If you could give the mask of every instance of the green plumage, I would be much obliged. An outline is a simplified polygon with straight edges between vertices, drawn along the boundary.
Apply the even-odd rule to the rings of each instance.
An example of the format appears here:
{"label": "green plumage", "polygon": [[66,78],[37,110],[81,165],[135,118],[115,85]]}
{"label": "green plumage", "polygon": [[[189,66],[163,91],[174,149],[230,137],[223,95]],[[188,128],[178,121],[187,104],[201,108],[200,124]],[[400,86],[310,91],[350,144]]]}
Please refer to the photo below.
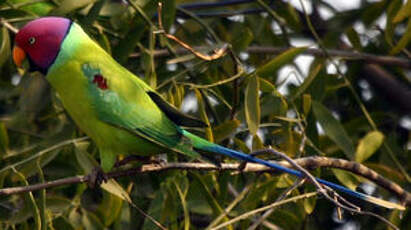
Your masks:
{"label": "green plumage", "polygon": [[[58,93],[65,108],[80,128],[96,142],[100,150],[101,165],[104,171],[110,170],[115,163],[117,154],[128,154],[149,155],[163,153],[170,149],[196,158],[198,154],[192,149],[192,143],[182,135],[182,129],[173,122],[157,105],[151,98],[149,93],[154,91],[141,80],[119,64],[92,40],[84,32],[77,24],[73,23],[63,43],[59,54],[54,63],[49,69],[47,76],[48,80]],[[106,79],[107,89],[101,89],[93,82],[95,75],[101,75]]]}

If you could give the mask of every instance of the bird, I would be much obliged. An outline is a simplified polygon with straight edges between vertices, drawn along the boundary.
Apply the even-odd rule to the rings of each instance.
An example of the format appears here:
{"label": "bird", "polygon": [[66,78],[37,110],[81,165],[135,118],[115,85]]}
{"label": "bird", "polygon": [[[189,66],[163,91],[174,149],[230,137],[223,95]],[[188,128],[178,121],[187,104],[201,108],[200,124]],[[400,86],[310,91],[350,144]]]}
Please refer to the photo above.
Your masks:
{"label": "bird", "polygon": [[[204,122],[191,116],[186,115],[170,104],[159,94],[142,80],[117,62],[84,31],[79,24],[67,18],[59,17],[43,17],[31,21],[21,28],[15,37],[15,43],[12,54],[15,64],[20,68],[27,59],[29,66],[29,71],[38,71],[42,73],[59,96],[63,106],[79,128],[87,134],[96,144],[99,150],[100,165],[103,172],[109,172],[115,164],[118,154],[144,156],[151,156],[171,150],[194,159],[200,158],[200,152],[223,155],[243,161],[255,163],[302,178],[306,176],[300,171],[288,168],[263,159],[210,142],[187,131],[184,127],[205,127]],[[316,178],[319,183],[349,195],[386,208],[404,210],[404,206],[368,195],[322,179]]]}

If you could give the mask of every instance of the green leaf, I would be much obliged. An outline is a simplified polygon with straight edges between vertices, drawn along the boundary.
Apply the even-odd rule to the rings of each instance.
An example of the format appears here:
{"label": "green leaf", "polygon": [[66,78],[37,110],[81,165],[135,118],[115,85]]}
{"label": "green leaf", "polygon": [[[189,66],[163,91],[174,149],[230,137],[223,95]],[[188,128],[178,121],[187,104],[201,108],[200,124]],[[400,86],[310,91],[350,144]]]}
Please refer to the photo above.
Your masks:
{"label": "green leaf", "polygon": [[[303,200],[303,204],[305,212],[305,213],[309,215],[310,214],[313,212],[316,206],[317,202],[317,196],[314,196]],[[316,188],[312,185],[306,185],[303,192],[308,193],[316,191]]]}
{"label": "green leaf", "polygon": [[53,9],[55,5],[49,1],[50,2],[44,1],[38,1],[36,4],[35,1],[23,0],[15,0],[11,2],[21,2],[21,4],[25,4],[26,5],[20,8],[18,8],[26,11],[39,16],[47,16],[48,13]]}
{"label": "green leaf", "polygon": [[[380,1],[372,3],[366,8],[365,7],[363,11],[361,16],[362,20],[366,27],[367,28],[371,26],[381,15],[385,13],[387,6],[387,2],[393,1],[391,0],[383,0],[381,1]],[[352,21],[351,26],[353,22],[354,24],[354,21]],[[352,17],[350,18],[354,18],[356,17]]]}
{"label": "green leaf", "polygon": [[91,8],[88,13],[84,20],[84,23],[88,25],[92,25],[99,15],[101,10],[105,4],[107,0],[99,0],[101,1],[96,1]]}
{"label": "green leaf", "polygon": [[304,93],[307,88],[309,87],[316,77],[324,67],[324,62],[320,61],[313,64],[313,66],[310,71],[309,75],[304,80],[304,81],[299,87],[294,95],[293,95],[291,100],[294,100]]}
{"label": "green leaf", "polygon": [[406,4],[401,7],[401,8],[396,15],[393,20],[394,23],[396,23],[400,22],[411,15],[411,0],[408,0]]}
{"label": "green leaf", "polygon": [[213,133],[215,140],[216,143],[218,143],[229,137],[230,135],[234,134],[236,130],[239,126],[240,125],[240,121],[236,119],[232,120],[228,120],[214,128],[213,129]]}
{"label": "green leaf", "polygon": [[105,229],[103,224],[100,220],[94,213],[90,212],[87,212],[81,216],[81,224],[80,226],[84,227],[85,230],[101,230]]}
{"label": "green leaf", "polygon": [[110,54],[112,53],[111,46],[110,42],[108,38],[100,28],[98,31],[98,34],[96,36],[96,40],[98,43],[106,52]]}
{"label": "green leaf", "polygon": [[264,149],[264,145],[261,139],[258,135],[254,135],[252,139],[252,150],[254,151]]}
{"label": "green leaf", "polygon": [[[43,230],[47,230],[46,223],[46,189],[42,189],[39,191],[39,195],[37,199],[38,206],[39,210],[39,214],[41,219],[41,229]],[[45,183],[45,180],[43,171],[40,165],[40,159],[38,159],[37,163],[38,175],[39,179],[40,177],[40,183]]]}
{"label": "green leaf", "polygon": [[[40,160],[40,164],[42,168],[43,167],[57,157],[60,150],[56,149],[57,150],[50,151],[46,153],[40,157],[38,158],[34,158],[29,161],[24,162],[23,164],[19,164],[19,171],[27,177],[29,177],[37,173],[38,172],[37,165],[37,160]],[[12,180],[16,180],[16,176],[12,176]]]}
{"label": "green leaf", "polygon": [[237,138],[234,138],[234,142],[239,150],[245,153],[250,153],[250,149],[248,147],[245,142]]}
{"label": "green leaf", "polygon": [[[123,203],[124,198],[121,198],[120,195],[113,195],[113,192],[105,192],[103,194],[103,199],[97,210],[97,214],[98,213],[100,218],[104,224],[106,226],[110,226],[116,219],[119,215],[120,214]],[[114,180],[110,180],[106,183],[102,184],[104,185],[108,184],[113,181],[116,183]],[[118,187],[113,190],[118,191]],[[119,185],[121,189],[119,190],[122,190],[121,186]],[[106,190],[107,191],[107,188],[103,188]],[[132,201],[130,200],[129,204]]]}
{"label": "green leaf", "polygon": [[346,32],[346,34],[349,40],[353,47],[357,50],[361,50],[362,48],[362,47],[361,43],[360,38],[356,30],[352,27],[350,27]]}
{"label": "green leaf", "polygon": [[[32,192],[28,192],[24,194],[25,204],[26,205],[30,206],[31,212],[35,221],[36,228],[37,230],[41,230],[41,218],[39,209],[33,194]],[[19,172],[14,168],[13,169],[14,173],[19,177],[22,182],[23,180],[24,186],[29,186],[29,184],[26,178],[23,174]]]}
{"label": "green leaf", "polygon": [[123,188],[120,184],[113,179],[111,179],[106,182],[106,183],[101,184],[101,187],[105,190],[116,196],[129,203],[132,203],[132,201],[129,195]]}
{"label": "green leaf", "polygon": [[56,214],[59,214],[64,212],[69,209],[72,205],[72,200],[65,198],[67,197],[53,195],[49,194],[46,199],[46,205],[47,209]]}
{"label": "green leaf", "polygon": [[208,127],[206,129],[205,127],[206,137],[208,141],[214,142],[214,139],[210,124],[206,111],[206,108],[203,96],[200,90],[196,89],[195,88],[195,93],[198,103],[198,110],[200,114],[201,119],[206,123]]}
{"label": "green leaf", "polygon": [[366,136],[361,139],[357,147],[356,153],[355,156],[355,161],[360,162],[360,163],[366,160],[370,157],[379,149],[382,144],[384,140],[384,136],[381,132],[377,131],[370,131]]}
{"label": "green leaf", "polygon": [[351,190],[355,190],[359,183],[361,182],[358,177],[357,177],[353,174],[343,170],[337,169],[332,169],[332,170],[334,174],[340,182],[341,183],[345,186],[351,189]]}
{"label": "green leaf", "polygon": [[310,94],[304,94],[302,99],[303,105],[303,111],[305,116],[307,117],[311,109],[312,99]]}
{"label": "green leaf", "polygon": [[[193,175],[194,180],[198,182],[200,185],[202,190],[202,194],[205,198],[208,203],[213,210],[214,214],[217,216],[218,216],[225,211],[224,210],[216,199],[212,191],[209,187],[205,180],[197,173],[191,173],[191,175]],[[228,221],[228,218],[224,216],[223,221]],[[226,228],[231,229],[232,229],[231,225]]]}
{"label": "green leaf", "polygon": [[9,139],[7,131],[7,129],[2,121],[1,123],[0,121],[0,153],[4,155],[5,153],[6,155],[9,147]]}
{"label": "green leaf", "polygon": [[257,76],[254,76],[249,79],[246,89],[245,94],[245,116],[248,127],[252,135],[256,135],[260,122],[260,110],[259,81]]}
{"label": "green leaf", "polygon": [[392,44],[393,42],[394,33],[396,25],[396,24],[394,21],[394,19],[397,13],[400,9],[402,5],[402,0],[392,0],[389,5],[387,9],[387,21],[386,28],[384,32],[384,36],[386,40],[389,44]]}
{"label": "green leaf", "polygon": [[260,102],[261,106],[261,113],[260,117],[264,117],[269,116],[269,117],[278,116],[286,116],[286,113],[289,107],[285,98],[279,94],[277,90],[275,90],[269,95],[267,95],[261,98]]}
{"label": "green leaf", "polygon": [[0,33],[0,68],[4,65],[9,58],[11,54],[10,49],[11,51],[10,44],[10,40],[9,33],[6,27],[2,27]]}
{"label": "green leaf", "polygon": [[344,128],[336,118],[332,114],[328,109],[319,102],[313,101],[312,107],[316,118],[324,130],[325,134],[339,146],[344,152],[346,156],[350,159],[354,159],[354,154],[355,150],[352,142]]}
{"label": "green leaf", "polygon": [[[271,215],[269,221],[271,221],[277,225],[276,228],[283,229],[304,229],[303,224],[302,217],[297,214],[299,214],[295,208],[291,208],[287,209],[277,208],[275,211],[275,215]],[[292,204],[295,205],[297,204]]]}
{"label": "green leaf", "polygon": [[50,13],[53,15],[64,15],[69,13],[75,10],[86,6],[96,1],[97,0],[75,0],[77,1],[69,0],[64,0],[59,6],[59,7],[55,9]]}
{"label": "green leaf", "polygon": [[75,154],[77,161],[85,173],[90,173],[93,169],[93,168],[98,166],[98,163],[91,157],[87,151],[87,149],[89,145],[90,144],[85,142],[83,143],[76,143],[74,144],[75,148]]}
{"label": "green leaf", "polygon": [[135,12],[134,17],[124,22],[128,25],[124,28],[128,31],[119,42],[119,45],[114,50],[113,48],[113,53],[116,59],[121,63],[125,63],[132,52],[134,52],[134,49],[139,41],[141,40],[144,35],[148,33],[147,28],[147,21],[143,18],[149,18],[156,12],[157,6],[157,1],[139,0],[141,1],[130,1],[131,5],[135,5],[136,7],[140,7],[142,11],[140,12]]}
{"label": "green leaf", "polygon": [[254,39],[252,31],[247,27],[241,26],[239,30],[235,32],[238,34],[234,35],[233,43],[232,45],[235,51],[238,52],[245,50],[253,40]]}
{"label": "green leaf", "polygon": [[260,89],[263,93],[264,92],[268,93],[277,92],[276,87],[269,81],[263,78],[258,78],[260,83]]}
{"label": "green leaf", "polygon": [[[179,184],[176,182],[174,183],[178,194],[181,201],[181,206],[183,207],[184,215],[184,230],[189,230],[190,228],[190,218],[189,211],[187,207],[186,196],[187,194],[187,190],[183,191]],[[188,186],[186,186],[187,188],[188,190]]]}
{"label": "green leaf", "polygon": [[394,55],[400,52],[406,47],[411,40],[411,18],[409,18],[408,21],[407,27],[404,34],[403,35],[396,45],[394,46],[390,52],[390,55]]}
{"label": "green leaf", "polygon": [[276,188],[288,188],[293,185],[294,181],[294,178],[288,174],[285,174],[281,175],[278,179],[278,181],[276,181],[276,185],[275,183]]}
{"label": "green leaf", "polygon": [[286,64],[289,64],[295,57],[303,52],[308,48],[306,47],[298,47],[294,48],[291,48],[279,55],[261,67],[256,70],[256,74],[260,77],[265,78],[270,77],[276,75],[276,71],[281,67]]}
{"label": "green leaf", "polygon": [[168,1],[163,1],[162,16],[163,25],[166,30],[169,30],[170,28],[173,24],[175,20],[176,8],[176,1],[174,0],[166,0]]}

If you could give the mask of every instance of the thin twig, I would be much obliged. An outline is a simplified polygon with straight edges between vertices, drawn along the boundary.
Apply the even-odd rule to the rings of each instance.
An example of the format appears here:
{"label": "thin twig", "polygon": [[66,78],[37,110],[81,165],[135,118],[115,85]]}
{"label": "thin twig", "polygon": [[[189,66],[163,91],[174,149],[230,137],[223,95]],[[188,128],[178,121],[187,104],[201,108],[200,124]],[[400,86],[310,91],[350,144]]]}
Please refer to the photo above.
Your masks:
{"label": "thin twig", "polygon": [[[404,68],[411,69],[411,60],[404,58],[390,56],[376,55],[368,53],[362,53],[354,51],[346,51],[331,49],[327,49],[327,53],[329,56],[342,58],[352,60],[356,60],[383,65],[392,66],[396,66]],[[285,51],[290,48],[284,47],[262,46],[249,46],[244,52],[251,54],[277,54],[281,53]],[[322,49],[314,48],[309,48],[302,52],[302,54],[310,55],[314,56],[325,57],[326,55]],[[165,57],[170,55],[166,49],[154,50],[154,57]],[[185,54],[189,52],[187,49],[177,48],[176,51],[177,54]],[[136,58],[142,55],[139,53],[134,53],[129,56],[132,58]],[[201,50],[207,47],[199,47],[195,47],[192,49]]]}
{"label": "thin twig", "polygon": [[165,227],[155,219],[153,217],[146,213],[140,208],[132,202],[130,202],[131,206],[133,207],[139,212],[146,218],[148,219],[160,229],[165,230],[167,230],[167,228]]}
{"label": "thin twig", "polygon": [[42,156],[43,155],[49,152],[60,148],[67,145],[73,144],[84,141],[89,139],[89,137],[85,136],[87,137],[84,137],[63,141],[45,149],[40,151],[37,153],[28,157],[23,160],[17,162],[11,165],[7,165],[6,167],[0,169],[0,173],[18,166],[28,162]]}
{"label": "thin twig", "polygon": [[19,30],[8,22],[8,21],[3,18],[0,18],[0,24],[4,26],[12,32],[16,34],[16,32],[17,34]]}
{"label": "thin twig", "polygon": [[205,21],[203,20],[198,17],[193,13],[184,9],[185,8],[177,7],[177,12],[182,12],[182,13],[187,15],[188,16],[193,20],[203,27],[210,36],[211,39],[216,43],[222,43],[221,39],[217,36],[217,35],[207,23],[203,22]]}
{"label": "thin twig", "polygon": [[[219,18],[217,17],[224,18],[229,17],[237,15],[243,15],[258,14],[266,11],[264,9],[250,8],[252,9],[239,10],[225,11],[227,10],[221,11],[215,11],[201,12],[195,13],[196,16],[200,18]],[[184,14],[179,14],[179,12],[177,12],[177,16],[180,18],[184,18],[184,19],[188,18],[188,16]]]}
{"label": "thin twig", "polygon": [[2,7],[1,10],[5,10],[16,9],[23,8],[21,7],[32,5],[37,3],[46,2],[48,1],[46,0],[30,0],[32,1],[17,3],[15,3],[11,6],[6,7]]}
{"label": "thin twig", "polygon": [[[305,183],[306,179],[307,178],[298,178],[291,187],[287,188],[275,201],[276,202],[283,200],[293,191],[300,186]],[[270,216],[275,209],[274,207],[268,210],[255,221],[247,230],[255,230],[264,220]]]}
{"label": "thin twig", "polygon": [[251,3],[255,2],[255,0],[224,0],[226,1],[214,2],[198,2],[182,4],[180,6],[181,8],[193,10],[200,9],[205,9],[222,7],[227,6],[232,6],[244,4]]}
{"label": "thin twig", "polygon": [[312,193],[308,193],[292,197],[292,198],[287,199],[277,202],[275,202],[269,205],[265,206],[261,208],[255,209],[249,212],[243,214],[234,218],[229,221],[215,227],[210,230],[217,230],[222,228],[233,223],[240,221],[240,220],[248,218],[248,217],[272,208],[280,206],[291,202],[295,202],[302,199],[306,199],[314,196],[318,194],[317,192],[310,192]]}
{"label": "thin twig", "polygon": [[163,3],[159,2],[158,7],[158,18],[159,30],[155,32],[161,34],[162,34],[168,38],[176,42],[181,46],[192,53],[197,57],[208,61],[214,60],[220,58],[226,54],[226,51],[228,46],[226,44],[222,47],[216,50],[214,50],[214,54],[211,55],[203,54],[197,51],[192,47],[179,39],[173,35],[169,34],[164,30],[161,16],[162,14],[162,4]]}
{"label": "thin twig", "polygon": [[240,193],[235,196],[236,197],[224,211],[208,225],[205,229],[209,229],[213,227],[219,223],[223,218],[227,216],[230,211],[242,200],[244,199],[244,198],[251,188],[250,184],[249,186],[246,186]]}
{"label": "thin twig", "polygon": [[225,79],[211,84],[203,85],[199,85],[191,83],[181,83],[181,85],[185,85],[189,86],[193,89],[194,88],[201,89],[213,87],[228,83],[229,82],[234,81],[239,78],[243,76],[245,72],[244,69],[240,69],[240,71],[233,76],[229,77]]}

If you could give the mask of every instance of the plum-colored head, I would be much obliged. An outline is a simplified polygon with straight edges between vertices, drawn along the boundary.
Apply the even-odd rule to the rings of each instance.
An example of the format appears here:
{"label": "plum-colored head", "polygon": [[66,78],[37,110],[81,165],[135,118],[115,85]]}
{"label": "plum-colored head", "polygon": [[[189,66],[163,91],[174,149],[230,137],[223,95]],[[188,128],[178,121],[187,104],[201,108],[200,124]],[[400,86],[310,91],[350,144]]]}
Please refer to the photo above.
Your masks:
{"label": "plum-colored head", "polygon": [[38,70],[45,74],[50,66],[54,61],[57,56],[63,41],[70,28],[71,20],[60,17],[44,17],[32,21],[28,23],[22,28],[20,29],[15,38],[15,46],[13,50],[13,59],[17,66],[21,66],[22,63],[26,56],[29,60],[31,72],[32,71]]}

